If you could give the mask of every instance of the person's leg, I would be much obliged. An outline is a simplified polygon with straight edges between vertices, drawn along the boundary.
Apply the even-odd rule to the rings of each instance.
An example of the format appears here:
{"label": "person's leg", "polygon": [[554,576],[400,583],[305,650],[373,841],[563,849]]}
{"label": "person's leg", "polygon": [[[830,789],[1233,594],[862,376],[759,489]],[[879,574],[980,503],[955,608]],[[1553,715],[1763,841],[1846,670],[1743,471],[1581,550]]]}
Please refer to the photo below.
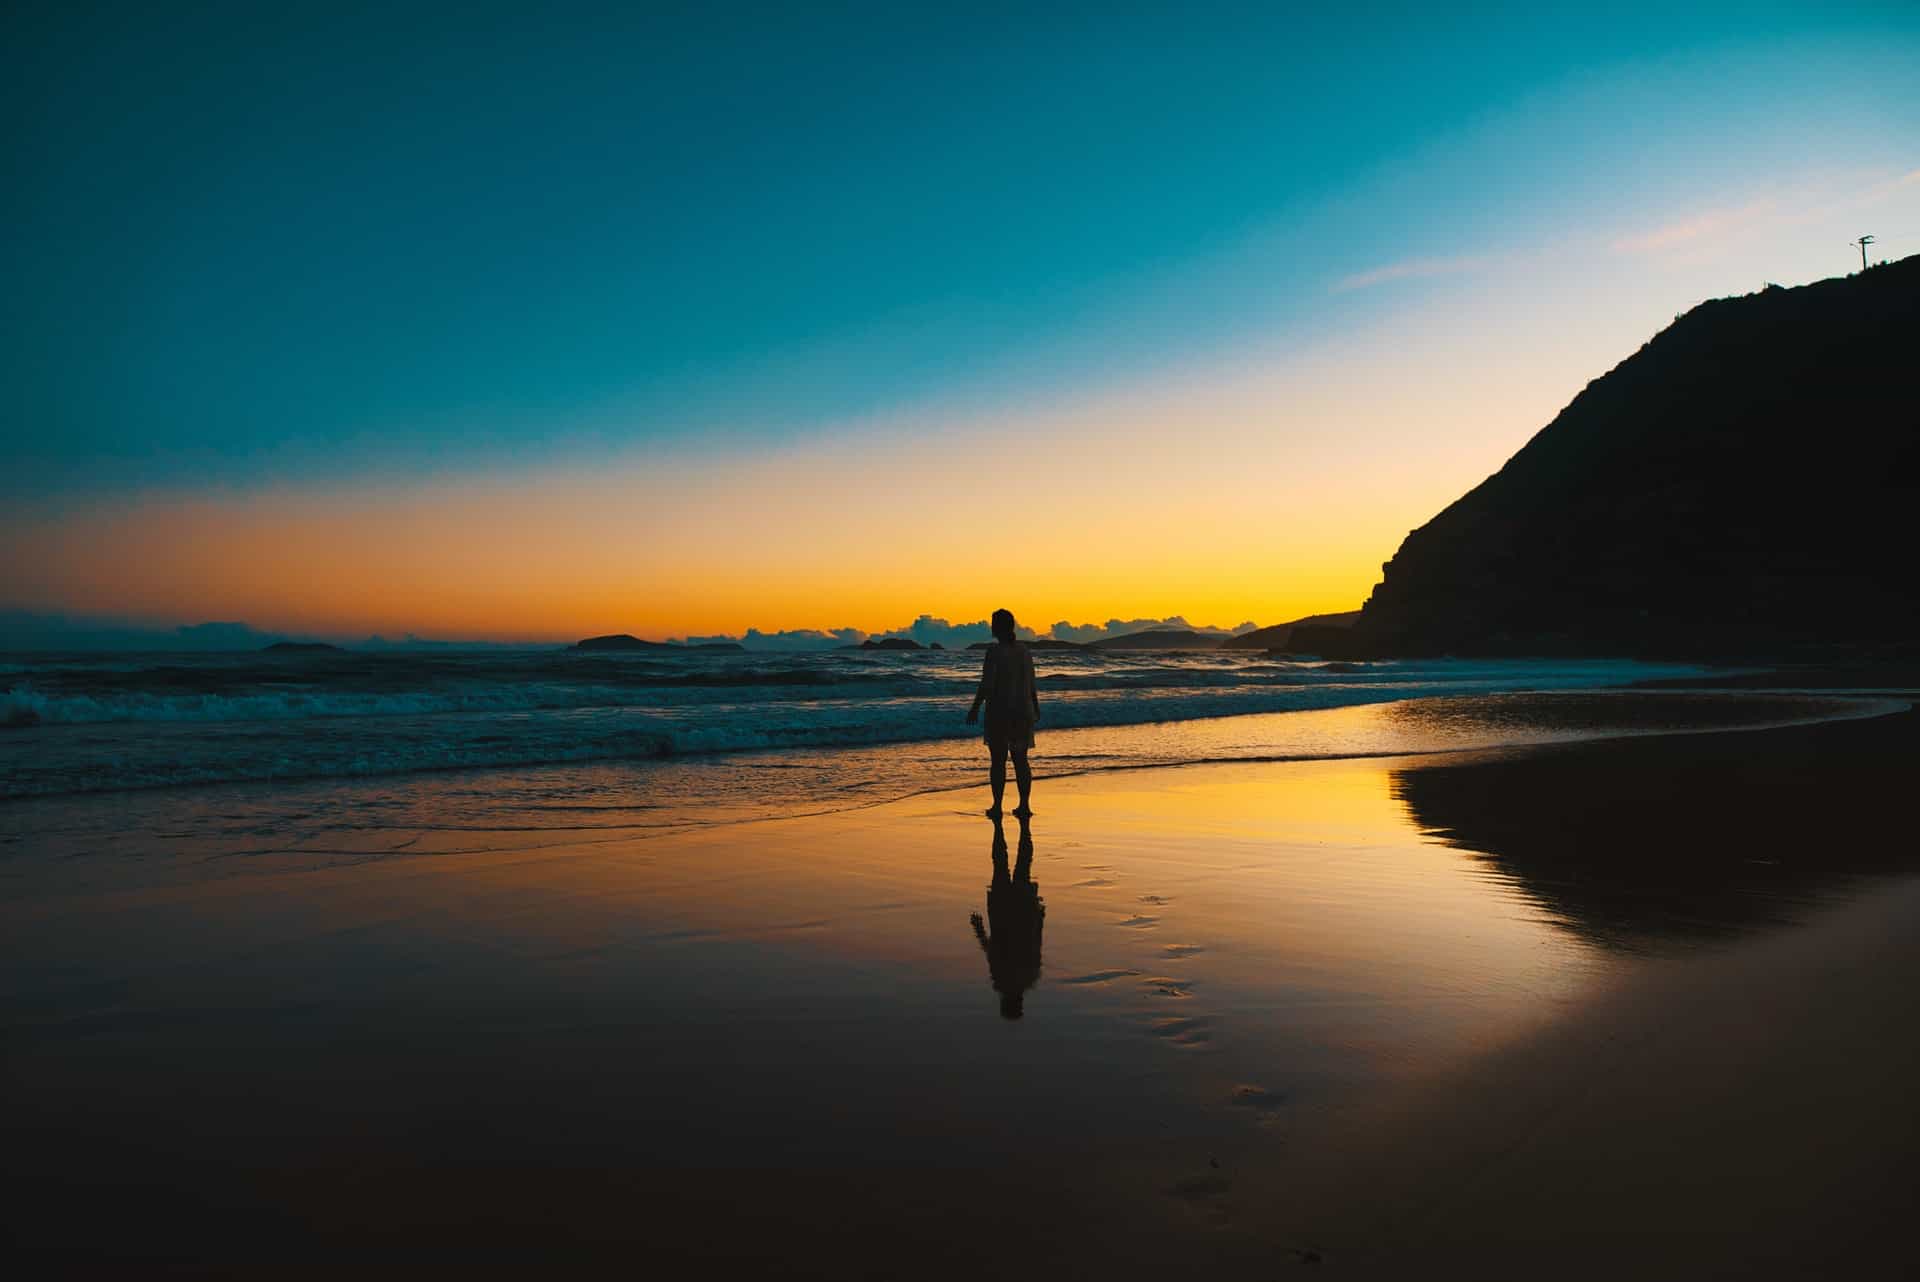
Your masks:
{"label": "person's leg", "polygon": [[1006,777],[1006,762],[1008,747],[1003,741],[990,744],[991,761],[990,768],[990,784],[992,799],[990,814],[998,815],[1001,811]]}
{"label": "person's leg", "polygon": [[[1031,784],[1031,771],[1026,748],[1014,746],[1011,750],[1013,756],[1019,802],[1016,814],[1028,813]],[[998,803],[998,793],[996,793],[996,806]]]}

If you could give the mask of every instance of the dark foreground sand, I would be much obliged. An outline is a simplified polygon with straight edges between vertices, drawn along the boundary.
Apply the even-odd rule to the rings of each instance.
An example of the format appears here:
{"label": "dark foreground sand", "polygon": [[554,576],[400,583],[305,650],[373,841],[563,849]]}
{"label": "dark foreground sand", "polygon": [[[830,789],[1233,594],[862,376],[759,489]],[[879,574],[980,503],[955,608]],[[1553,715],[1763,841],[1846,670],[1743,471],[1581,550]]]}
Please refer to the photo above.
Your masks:
{"label": "dark foreground sand", "polygon": [[[981,824],[947,798],[617,847],[509,851],[239,876],[218,867],[121,896],[19,872],[5,908],[7,1235],[28,1276],[575,1276],[742,1267],[774,1276],[1894,1277],[1907,1274],[1916,1197],[1920,887],[1910,813],[1920,716],[1795,729],[1629,740],[1479,757],[1203,768],[1057,782],[1043,795],[1049,972],[1021,1024],[999,1023],[962,916],[986,877]],[[1101,1007],[1103,939],[1164,961],[1111,971],[1153,995]],[[1123,919],[1094,898],[1128,874],[1179,893]],[[1197,977],[1207,1017],[1160,1019],[1129,1041],[1136,1015]],[[759,996],[782,971],[832,977],[791,1009]],[[1413,920],[1379,958],[1342,933]],[[705,945],[699,974],[680,968],[681,943]]]}

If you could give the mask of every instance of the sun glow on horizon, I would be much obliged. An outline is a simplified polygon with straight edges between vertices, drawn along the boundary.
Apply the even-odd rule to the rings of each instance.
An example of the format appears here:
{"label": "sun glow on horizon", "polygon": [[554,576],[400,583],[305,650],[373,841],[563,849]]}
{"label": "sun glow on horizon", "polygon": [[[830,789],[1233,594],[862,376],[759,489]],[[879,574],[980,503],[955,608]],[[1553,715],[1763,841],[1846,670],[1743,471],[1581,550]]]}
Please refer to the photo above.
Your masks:
{"label": "sun glow on horizon", "polygon": [[[422,482],[295,488],[222,496],[175,492],[76,508],[14,529],[13,597],[31,606],[180,622],[233,617],[262,628],[346,637],[373,633],[548,641],[619,630],[653,638],[806,628],[892,630],[925,613],[970,622],[1007,603],[1028,626],[1179,615],[1206,625],[1264,624],[1359,606],[1402,536],[1492,469],[1565,401],[1567,373],[1550,355],[1502,383],[1509,402],[1496,406],[1444,328],[1389,326],[1370,345],[1394,351],[1395,380],[1368,377],[1377,350],[1249,353],[1016,412],[896,430],[891,423],[830,435],[723,465],[630,452],[597,463]],[[1425,428],[1358,465],[1353,442],[1390,435],[1407,421]]]}

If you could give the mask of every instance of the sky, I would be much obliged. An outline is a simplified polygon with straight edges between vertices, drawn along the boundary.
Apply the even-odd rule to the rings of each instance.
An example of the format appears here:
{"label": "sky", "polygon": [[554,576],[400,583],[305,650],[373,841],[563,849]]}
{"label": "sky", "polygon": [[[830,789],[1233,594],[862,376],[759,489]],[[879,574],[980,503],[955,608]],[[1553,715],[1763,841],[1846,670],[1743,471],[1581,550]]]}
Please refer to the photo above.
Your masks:
{"label": "sky", "polygon": [[1584,387],[1697,301],[1857,270],[1860,233],[1887,259],[1920,251],[1920,5],[1466,6],[657,6],[10,6],[0,47],[5,297],[0,314],[0,609],[162,626],[228,619],[284,635],[556,640],[619,630],[656,638],[970,622],[1005,604],[1032,627],[1174,617],[1225,628],[1359,606],[1403,535],[1490,473]]}

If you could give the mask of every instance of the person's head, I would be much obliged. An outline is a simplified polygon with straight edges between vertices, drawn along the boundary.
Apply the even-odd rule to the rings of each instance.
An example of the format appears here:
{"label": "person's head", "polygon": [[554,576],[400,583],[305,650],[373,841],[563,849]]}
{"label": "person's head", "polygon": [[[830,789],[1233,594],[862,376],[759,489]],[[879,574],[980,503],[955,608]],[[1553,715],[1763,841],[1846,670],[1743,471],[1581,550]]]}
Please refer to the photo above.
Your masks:
{"label": "person's head", "polygon": [[995,611],[991,617],[991,630],[996,639],[1005,643],[1012,643],[1016,637],[1014,615],[1008,610],[1003,608]]}

